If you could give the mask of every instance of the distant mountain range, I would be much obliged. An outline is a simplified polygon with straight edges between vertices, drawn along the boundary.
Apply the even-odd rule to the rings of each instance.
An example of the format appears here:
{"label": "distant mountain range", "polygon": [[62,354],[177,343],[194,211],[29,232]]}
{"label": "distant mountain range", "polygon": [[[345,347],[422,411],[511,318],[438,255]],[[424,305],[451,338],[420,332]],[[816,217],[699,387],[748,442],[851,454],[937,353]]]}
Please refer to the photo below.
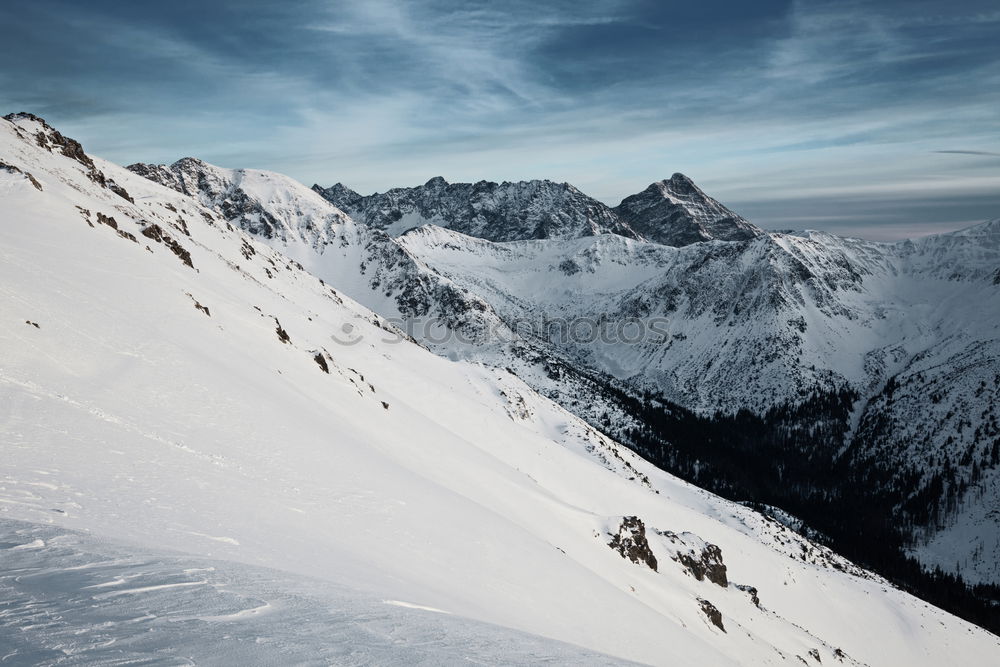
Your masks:
{"label": "distant mountain range", "polygon": [[683,174],[675,174],[669,179],[652,184],[645,191],[627,198],[614,209],[586,195],[571,185],[544,180],[496,183],[486,181],[450,184],[438,176],[419,187],[392,189],[385,193],[362,196],[340,183],[328,188],[313,185],[314,190],[353,218],[397,236],[417,227],[430,224],[491,241],[513,241],[533,239],[570,239],[611,233],[634,239],[679,246],[707,240],[745,240],[764,234],[760,230],[707,195]]}

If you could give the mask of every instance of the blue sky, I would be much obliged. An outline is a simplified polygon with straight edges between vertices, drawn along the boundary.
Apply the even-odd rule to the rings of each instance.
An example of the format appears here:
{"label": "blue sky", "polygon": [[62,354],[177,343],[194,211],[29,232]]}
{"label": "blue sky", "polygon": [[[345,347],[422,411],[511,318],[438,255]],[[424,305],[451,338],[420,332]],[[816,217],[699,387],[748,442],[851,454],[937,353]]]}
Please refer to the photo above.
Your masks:
{"label": "blue sky", "polygon": [[993,0],[842,2],[753,0],[545,2],[410,1],[288,2],[173,0],[168,3],[35,0],[6,7],[0,26],[0,110],[31,110],[82,142],[88,151],[118,162],[170,162],[189,154],[223,166],[271,169],[326,186],[339,180],[363,193],[419,183],[439,174],[451,181],[545,178],[572,183],[609,204],[679,170],[758,224],[772,228],[818,228],[882,240],[957,228],[1000,215],[1000,6]]}

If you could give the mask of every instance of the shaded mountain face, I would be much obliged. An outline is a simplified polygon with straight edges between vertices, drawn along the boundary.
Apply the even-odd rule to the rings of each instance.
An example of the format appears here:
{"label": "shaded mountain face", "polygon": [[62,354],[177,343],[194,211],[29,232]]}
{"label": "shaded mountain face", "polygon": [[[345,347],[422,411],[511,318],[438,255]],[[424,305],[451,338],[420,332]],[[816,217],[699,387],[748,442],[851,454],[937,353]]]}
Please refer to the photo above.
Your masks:
{"label": "shaded mountain face", "polygon": [[709,240],[748,240],[763,234],[761,230],[704,193],[685,175],[675,174],[671,178],[651,185],[645,191],[629,197],[613,209],[587,196],[569,184],[548,181],[455,183],[451,185],[439,176],[418,187],[392,189],[385,193],[363,196],[340,183],[328,188],[314,185],[312,189],[356,219],[397,236],[421,225],[432,224],[486,240],[505,241],[578,238],[610,233],[672,246],[682,246]]}
{"label": "shaded mountain face", "polygon": [[542,180],[510,182],[447,183],[442,177],[435,177],[422,186],[394,189],[364,197],[339,183],[329,188],[313,185],[314,190],[357,220],[396,236],[423,224],[433,224],[469,235],[494,241],[576,238],[611,233],[633,238],[637,234],[608,207],[568,184]]}
{"label": "shaded mountain face", "polygon": [[714,239],[726,241],[745,241],[763,235],[763,231],[703,192],[685,175],[676,172],[671,178],[654,183],[642,192],[625,198],[613,211],[628,225],[645,239],[666,245],[677,247]]}
{"label": "shaded mountain face", "polygon": [[[375,294],[359,264],[367,243],[389,238],[379,230],[354,231],[320,200],[303,235],[285,224],[318,200],[307,188],[251,171],[204,173],[207,187],[185,194],[93,157],[93,166],[130,193],[130,201],[92,179],[89,164],[35,142],[33,120],[0,121],[1,184],[0,285],[0,397],[3,403],[0,585],[6,603],[0,642],[20,660],[51,663],[67,656],[86,663],[212,660],[233,654],[248,662],[303,660],[395,662],[401,639],[418,645],[414,656],[431,665],[468,659],[610,664],[623,660],[668,664],[971,664],[1000,650],[997,638],[923,602],[764,515],[681,482],[589,426],[503,368],[442,358],[392,333],[382,318],[277,249],[314,254],[316,263],[364,294]],[[215,186],[239,190],[269,213],[271,236],[254,236],[221,215]],[[332,342],[348,325],[364,335],[356,346]],[[324,257],[348,265],[342,275],[323,263]]]}
{"label": "shaded mountain face", "polygon": [[[993,221],[956,233],[893,244],[846,239],[824,233],[762,234],[749,241],[700,243],[674,248],[607,235],[576,240],[496,244],[428,226],[399,239],[415,257],[492,304],[504,321],[579,323],[577,331],[588,333],[600,326],[602,335],[565,336],[560,328],[538,331],[537,344],[559,351],[572,367],[611,379],[607,382],[638,400],[593,413],[594,400],[576,387],[566,388],[546,375],[523,375],[551,396],[679,474],[725,494],[793,506],[810,520],[865,514],[897,536],[923,562],[983,583],[1000,580],[1000,524],[990,510],[1000,502],[1000,325],[995,314],[1000,312],[1000,224]],[[745,439],[737,413],[756,425],[757,442]],[[672,405],[698,414],[698,418],[666,420]],[[861,490],[869,494],[867,508],[853,505]],[[850,521],[830,529],[857,534]],[[845,513],[825,512],[835,497]],[[662,420],[665,426],[650,440],[649,428]],[[652,400],[662,409],[646,410]],[[778,488],[795,491],[774,496]]]}

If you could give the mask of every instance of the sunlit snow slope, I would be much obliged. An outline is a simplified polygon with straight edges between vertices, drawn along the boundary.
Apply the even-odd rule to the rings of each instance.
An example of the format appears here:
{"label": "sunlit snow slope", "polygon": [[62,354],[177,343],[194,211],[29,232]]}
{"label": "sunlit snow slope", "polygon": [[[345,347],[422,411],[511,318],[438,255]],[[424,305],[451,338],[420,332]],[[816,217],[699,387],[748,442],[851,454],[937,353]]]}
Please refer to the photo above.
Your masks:
{"label": "sunlit snow slope", "polygon": [[[410,642],[430,634],[446,638],[414,652],[424,662],[557,660],[596,664],[618,658],[654,664],[842,664],[899,665],[979,664],[1000,653],[999,639],[903,593],[756,513],[677,481],[624,450],[505,372],[441,358],[401,338],[375,315],[193,199],[86,154],[36,118],[0,120],[0,507],[0,656],[9,662],[131,660],[217,662],[228,641],[242,662],[292,661],[311,652],[316,663],[405,661],[405,655],[384,653],[387,633]],[[361,343],[338,345],[345,323],[355,327]],[[137,638],[136,627],[167,633],[163,641]],[[334,634],[309,610],[338,617]],[[290,613],[264,623],[269,608]],[[469,648],[461,636],[485,638]],[[371,620],[384,607],[389,621]]]}

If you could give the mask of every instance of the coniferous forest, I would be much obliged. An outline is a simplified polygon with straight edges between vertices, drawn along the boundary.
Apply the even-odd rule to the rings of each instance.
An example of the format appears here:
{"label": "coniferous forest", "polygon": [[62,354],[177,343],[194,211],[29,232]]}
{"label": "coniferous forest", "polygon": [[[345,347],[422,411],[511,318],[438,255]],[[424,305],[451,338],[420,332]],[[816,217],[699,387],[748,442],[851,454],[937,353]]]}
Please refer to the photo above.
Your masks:
{"label": "coniferous forest", "polygon": [[[614,403],[638,425],[619,429],[605,412],[596,425],[660,467],[696,485],[755,508],[778,507],[803,521],[807,535],[917,596],[996,633],[1000,633],[1000,585],[967,585],[961,577],[937,568],[928,569],[905,552],[914,528],[944,519],[969,479],[961,476],[950,462],[930,476],[851,454],[865,451],[863,438],[879,437],[880,423],[851,435],[848,426],[851,407],[859,397],[851,390],[813,395],[798,405],[775,407],[762,416],[743,410],[704,417],[653,394],[633,395],[608,383],[604,386]],[[971,466],[973,484],[978,470],[999,463],[988,459]]]}

